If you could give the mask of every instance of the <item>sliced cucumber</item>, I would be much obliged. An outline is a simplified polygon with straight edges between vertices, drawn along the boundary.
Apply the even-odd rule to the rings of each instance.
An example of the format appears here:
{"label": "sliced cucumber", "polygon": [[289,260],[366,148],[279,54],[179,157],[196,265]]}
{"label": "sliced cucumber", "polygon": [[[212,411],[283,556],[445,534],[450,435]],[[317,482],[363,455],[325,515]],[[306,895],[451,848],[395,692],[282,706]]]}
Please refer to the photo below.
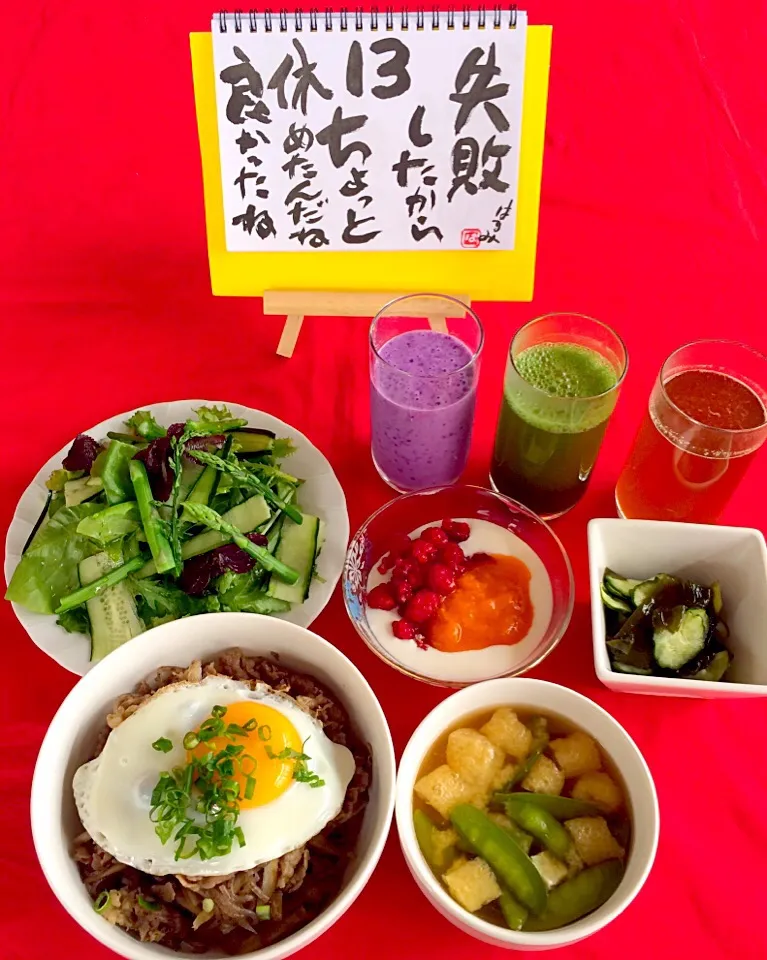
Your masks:
{"label": "sliced cucumber", "polygon": [[183,502],[188,499],[201,478],[202,474],[208,469],[201,464],[185,460],[182,466],[179,498],[179,502]]}
{"label": "sliced cucumber", "polygon": [[676,607],[672,619],[666,626],[656,627],[653,634],[653,643],[655,660],[661,668],[674,671],[678,670],[700,653],[705,647],[710,624],[708,614],[701,608],[692,608]]}
{"label": "sliced cucumber", "polygon": [[610,609],[630,614],[632,612],[632,608],[626,600],[615,596],[607,590],[604,583],[600,585],[600,594],[604,605]]}
{"label": "sliced cucumber", "polygon": [[648,601],[661,589],[673,583],[678,582],[676,578],[665,573],[661,573],[650,579],[641,582],[633,589],[631,597],[632,602],[635,607],[640,607]]}
{"label": "sliced cucumber", "polygon": [[715,682],[720,681],[729,667],[731,662],[731,657],[727,650],[722,650],[717,653],[706,667],[691,675],[689,679]]}
{"label": "sliced cucumber", "polygon": [[635,579],[624,578],[608,568],[605,571],[603,582],[606,589],[613,595],[627,600],[631,599],[633,591],[642,581]]}
{"label": "sliced cucumber", "polygon": [[270,431],[251,428],[234,430],[229,434],[239,446],[237,454],[246,454],[261,453],[271,451],[274,444],[275,434]]}
{"label": "sliced cucumber", "polygon": [[[234,507],[222,515],[223,519],[235,526],[243,533],[250,533],[272,516],[263,496],[257,495]],[[226,535],[212,530],[207,530],[182,544],[181,553],[184,560],[203,553],[230,542],[230,538]],[[141,578],[154,575],[156,571],[154,561],[150,561],[139,570],[137,577]]]}
{"label": "sliced cucumber", "polygon": [[[134,599],[126,583],[121,582],[105,589],[95,597],[85,603],[91,627],[91,662],[97,662],[121,645],[145,630],[144,626],[137,613]],[[78,568],[81,584],[84,586],[97,580],[116,566],[118,562],[112,561],[106,553],[102,552],[81,561]]]}
{"label": "sliced cucumber", "polygon": [[275,552],[275,558],[300,573],[298,579],[293,585],[286,584],[275,575],[271,576],[267,593],[271,596],[297,604],[303,603],[308,595],[315,561],[320,523],[319,518],[303,514],[303,522],[299,525],[294,523],[290,518],[286,517],[283,523],[281,536]]}
{"label": "sliced cucumber", "polygon": [[209,465],[204,467],[196,483],[186,499],[192,503],[200,503],[205,505],[209,505],[216,493],[219,479],[222,475],[213,467]]}
{"label": "sliced cucumber", "polygon": [[95,478],[88,476],[84,476],[78,479],[66,481],[64,485],[65,503],[67,507],[78,505],[94,498],[102,492],[102,485],[100,480],[98,484],[93,482]]}

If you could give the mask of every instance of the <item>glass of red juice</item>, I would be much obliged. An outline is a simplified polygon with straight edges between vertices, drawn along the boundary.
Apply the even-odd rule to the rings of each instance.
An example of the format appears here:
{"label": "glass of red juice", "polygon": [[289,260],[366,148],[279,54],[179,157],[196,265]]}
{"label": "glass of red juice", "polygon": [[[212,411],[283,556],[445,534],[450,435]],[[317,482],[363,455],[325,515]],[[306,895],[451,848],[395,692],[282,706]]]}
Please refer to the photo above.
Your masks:
{"label": "glass of red juice", "polygon": [[663,364],[650,397],[648,408],[616,487],[616,503],[621,517],[709,523],[716,522],[737,485],[767,437],[767,358],[744,344],[722,339],[693,342],[677,349]]}
{"label": "glass of red juice", "polygon": [[571,509],[584,494],[627,369],[628,355],[621,338],[608,326],[592,318],[578,314],[561,313],[542,316],[527,323],[517,331],[510,346],[490,475],[491,484],[496,490],[526,505],[544,519],[554,519]]}
{"label": "glass of red juice", "polygon": [[399,492],[409,492],[456,483],[465,467],[471,440],[483,337],[482,325],[476,314],[459,300],[446,296],[425,294],[399,298],[386,305],[371,322],[369,341],[372,457],[377,470],[386,483]]}

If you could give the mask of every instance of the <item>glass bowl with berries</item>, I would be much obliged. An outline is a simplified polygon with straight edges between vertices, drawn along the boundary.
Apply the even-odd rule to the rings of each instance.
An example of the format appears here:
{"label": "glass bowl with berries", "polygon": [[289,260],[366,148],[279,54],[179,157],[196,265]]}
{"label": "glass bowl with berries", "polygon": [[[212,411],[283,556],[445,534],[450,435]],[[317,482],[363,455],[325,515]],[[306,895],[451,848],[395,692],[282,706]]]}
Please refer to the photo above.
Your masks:
{"label": "glass bowl with berries", "polygon": [[556,646],[566,630],[572,613],[574,594],[572,570],[565,549],[548,525],[523,505],[491,490],[473,486],[447,486],[400,496],[381,507],[359,529],[348,548],[342,580],[346,609],[356,629],[373,652],[403,673],[433,684],[454,687],[497,677],[520,675],[535,666]]}

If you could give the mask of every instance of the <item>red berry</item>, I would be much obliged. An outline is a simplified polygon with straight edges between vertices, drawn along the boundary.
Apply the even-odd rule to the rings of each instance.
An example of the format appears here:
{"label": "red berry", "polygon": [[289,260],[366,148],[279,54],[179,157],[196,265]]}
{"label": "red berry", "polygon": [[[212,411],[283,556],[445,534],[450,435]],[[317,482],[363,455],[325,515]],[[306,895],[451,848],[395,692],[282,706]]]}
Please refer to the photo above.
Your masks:
{"label": "red berry", "polygon": [[456,581],[454,571],[444,564],[435,563],[428,569],[427,576],[427,583],[429,587],[437,593],[445,596],[453,592],[456,588]]}
{"label": "red berry", "polygon": [[406,582],[398,582],[393,585],[393,592],[398,606],[402,606],[408,602],[413,594],[413,588],[410,583]]}
{"label": "red berry", "polygon": [[470,528],[468,523],[445,518],[442,522],[442,528],[445,532],[450,540],[456,543],[462,542],[468,539],[470,535]]}
{"label": "red berry", "polygon": [[440,561],[447,566],[454,570],[461,568],[466,563],[466,557],[463,551],[457,543],[449,543],[442,547],[439,553]]}
{"label": "red berry", "polygon": [[367,599],[367,604],[371,609],[391,610],[395,609],[397,605],[392,589],[389,583],[381,583],[368,592]]}
{"label": "red berry", "polygon": [[419,539],[413,543],[412,552],[413,559],[418,563],[425,564],[429,562],[436,554],[438,549],[436,545],[427,541]]}
{"label": "red berry", "polygon": [[406,558],[400,558],[395,561],[393,569],[392,578],[395,580],[407,581],[408,577],[416,568],[416,563],[412,559]]}
{"label": "red berry", "polygon": [[409,555],[411,549],[412,543],[411,539],[406,534],[397,534],[391,538],[389,549],[391,554],[394,558],[405,557]]}
{"label": "red berry", "polygon": [[427,527],[420,535],[420,539],[436,545],[438,547],[447,544],[449,540],[447,533],[439,527]]}
{"label": "red berry", "polygon": [[402,619],[400,620],[395,620],[392,625],[393,632],[396,638],[403,640],[413,640],[416,636],[416,629],[414,625],[406,620]]}
{"label": "red berry", "polygon": [[440,601],[440,597],[430,589],[421,589],[416,592],[406,605],[405,615],[407,620],[417,624],[424,623],[432,617],[438,608]]}

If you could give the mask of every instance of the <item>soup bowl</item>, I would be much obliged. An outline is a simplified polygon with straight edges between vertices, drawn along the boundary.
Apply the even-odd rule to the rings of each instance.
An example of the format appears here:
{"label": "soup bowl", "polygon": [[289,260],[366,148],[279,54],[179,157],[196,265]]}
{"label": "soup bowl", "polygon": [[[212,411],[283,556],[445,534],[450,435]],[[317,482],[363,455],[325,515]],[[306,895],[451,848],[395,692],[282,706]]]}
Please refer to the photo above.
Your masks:
{"label": "soup bowl", "polygon": [[[412,736],[404,752],[398,770],[395,815],[402,851],[410,872],[421,891],[438,912],[459,929],[481,941],[499,947],[521,950],[541,950],[574,944],[599,931],[625,910],[640,891],[653,865],[659,837],[659,810],[655,786],[647,764],[630,736],[606,711],[587,698],[567,688],[549,682],[523,678],[501,678],[476,684],[451,695],[426,716]],[[602,906],[579,920],[557,929],[537,932],[506,929],[467,911],[453,899],[432,872],[419,847],[413,824],[413,791],[422,763],[437,740],[465,718],[500,706],[552,715],[590,735],[609,759],[622,780],[631,829],[631,840],[626,852],[625,871],[617,889]]]}
{"label": "soup bowl", "polygon": [[[73,796],[72,779],[78,767],[92,757],[98,737],[116,698],[165,665],[186,665],[195,660],[211,658],[234,646],[250,655],[278,659],[282,666],[310,675],[336,695],[362,740],[368,743],[372,757],[372,784],[360,834],[340,892],[315,919],[288,937],[256,951],[239,955],[262,960],[281,960],[315,940],[348,910],[368,881],[380,857],[390,827],[394,798],[395,761],[389,727],[377,699],[361,673],[342,653],[321,637],[300,626],[270,617],[246,613],[210,613],[167,623],[135,638],[95,665],[74,687],[53,718],[40,750],[32,785],[31,818],[34,843],[40,865],[55,895],[73,919],[99,942],[127,960],[156,960],[189,955],[152,943],[138,941],[97,914],[71,855],[72,840],[82,831]],[[229,954],[213,951],[205,956],[218,959]]]}

